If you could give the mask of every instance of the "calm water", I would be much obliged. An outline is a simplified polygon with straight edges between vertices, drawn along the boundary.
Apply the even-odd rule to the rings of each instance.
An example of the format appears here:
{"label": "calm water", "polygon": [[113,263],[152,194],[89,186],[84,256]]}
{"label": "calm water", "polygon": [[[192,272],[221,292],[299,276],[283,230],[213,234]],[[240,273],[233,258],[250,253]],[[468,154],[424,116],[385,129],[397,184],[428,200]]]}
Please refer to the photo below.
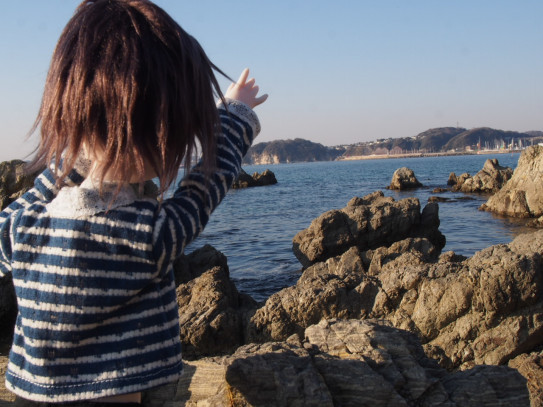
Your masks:
{"label": "calm water", "polygon": [[[217,208],[203,234],[186,249],[187,254],[205,244],[210,244],[227,256],[231,275],[239,290],[249,294],[259,301],[263,300],[273,293],[296,282],[300,275],[301,266],[292,252],[292,239],[297,232],[309,226],[313,219],[328,210],[343,208],[352,197],[362,196],[380,189],[397,200],[412,196],[419,198],[422,207],[426,204],[429,196],[458,197],[466,194],[448,192],[436,195],[431,191],[437,187],[445,187],[450,172],[475,174],[481,169],[488,158],[498,158],[500,165],[515,168],[520,154],[499,154],[490,156],[462,156],[354,161],[285,164],[266,166],[244,166],[248,173],[261,172],[268,168],[276,174],[278,185],[230,191],[221,205]],[[445,250],[451,250],[469,257],[476,251],[494,244],[510,242],[515,235],[527,230],[519,221],[501,219],[489,213],[478,211],[479,207],[488,197],[472,194],[473,200],[439,203],[440,229],[447,239]],[[413,191],[389,191],[384,188],[390,183],[394,171],[403,165],[411,168],[424,187]]]}

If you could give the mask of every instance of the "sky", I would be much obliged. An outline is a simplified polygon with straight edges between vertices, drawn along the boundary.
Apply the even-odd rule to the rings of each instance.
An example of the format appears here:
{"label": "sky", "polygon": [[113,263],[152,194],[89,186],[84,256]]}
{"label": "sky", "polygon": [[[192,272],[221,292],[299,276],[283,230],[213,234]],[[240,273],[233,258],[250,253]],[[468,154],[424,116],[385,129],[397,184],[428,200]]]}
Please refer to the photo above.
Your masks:
{"label": "sky", "polygon": [[[458,126],[467,128],[484,127],[518,131],[543,130],[543,1],[539,0],[320,0],[228,0],[156,0],[157,4],[166,10],[181,26],[198,40],[212,61],[235,80],[246,66],[250,69],[262,91],[269,94],[268,102],[256,108],[262,125],[262,132],[256,142],[300,138],[331,146],[385,138],[410,137],[433,127]],[[27,159],[37,143],[37,135],[27,138],[38,110],[51,55],[60,34],[79,2],[71,0],[0,0],[0,161],[17,158]],[[229,82],[221,80],[224,91]]]}

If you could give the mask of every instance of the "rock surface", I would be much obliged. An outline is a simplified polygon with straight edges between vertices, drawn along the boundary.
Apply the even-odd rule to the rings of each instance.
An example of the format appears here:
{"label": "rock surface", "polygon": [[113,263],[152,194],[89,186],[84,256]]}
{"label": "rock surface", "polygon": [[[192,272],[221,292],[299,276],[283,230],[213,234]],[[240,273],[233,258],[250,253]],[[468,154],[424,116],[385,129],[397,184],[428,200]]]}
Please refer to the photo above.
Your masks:
{"label": "rock surface", "polygon": [[451,190],[454,191],[459,191],[466,180],[471,178],[471,175],[468,173],[464,173],[459,176],[457,176],[453,173],[451,173],[450,177],[449,175],[448,183],[454,181],[455,181],[455,184],[452,184],[452,186]]}
{"label": "rock surface", "polygon": [[477,364],[506,364],[510,359],[543,343],[543,230],[535,233],[520,236],[508,245],[497,245],[480,251],[468,260],[449,251],[436,259],[438,251],[427,239],[408,238],[393,245],[363,252],[354,247],[344,254],[313,265],[305,270],[298,283],[271,296],[251,317],[248,336],[253,341],[283,340],[293,334],[300,334],[303,329],[321,318],[384,318],[395,326],[416,333],[429,353],[446,368],[467,368]]}
{"label": "rock surface", "polygon": [[270,170],[266,170],[261,173],[254,172],[252,176],[248,174],[242,169],[241,169],[237,179],[233,182],[232,188],[239,189],[251,187],[264,186],[270,185],[277,184],[277,180],[274,173]]}
{"label": "rock surface", "polygon": [[522,152],[515,170],[511,178],[503,188],[489,199],[480,209],[496,213],[502,215],[525,218],[532,217],[539,217],[543,215],[543,146],[538,145],[529,147]]}
{"label": "rock surface", "polygon": [[412,170],[406,167],[401,167],[394,172],[391,182],[387,189],[398,190],[412,189],[417,188],[423,186],[418,180]]}
{"label": "rock surface", "polygon": [[319,324],[306,328],[303,341],[291,337],[287,342],[273,342],[242,346],[232,355],[219,358],[206,358],[186,363],[184,376],[175,384],[146,393],[143,401],[146,406],[281,406],[463,406],[529,406],[529,398],[524,378],[514,370],[503,366],[481,366],[462,372],[448,373],[426,357],[416,337],[408,332],[393,328],[380,321],[334,320],[322,320]]}
{"label": "rock surface", "polygon": [[20,160],[4,161],[0,163],[0,210],[2,210],[13,201],[19,197],[30,188],[32,187],[36,174],[27,174],[25,171],[26,162]]}
{"label": "rock surface", "polygon": [[344,209],[326,212],[314,220],[308,228],[298,233],[293,240],[293,252],[304,268],[342,253],[355,245],[362,250],[371,249],[386,245],[410,236],[415,237],[428,237],[440,250],[445,244],[445,239],[438,229],[439,225],[438,208],[437,204],[433,203],[428,204],[421,213],[419,200],[415,198],[408,198],[396,201],[391,197],[385,197],[381,191],[377,191],[362,198],[353,198]]}
{"label": "rock surface", "polygon": [[543,407],[543,351],[539,351],[537,352],[533,352],[529,354],[522,354],[509,361],[508,366],[517,369],[527,380],[528,389],[530,393],[531,407]]}
{"label": "rock surface", "polygon": [[500,166],[497,159],[488,159],[481,170],[472,177],[466,179],[459,187],[461,192],[494,193],[501,189],[506,182],[512,177],[513,172],[512,168]]}
{"label": "rock surface", "polygon": [[183,354],[186,359],[198,356],[223,354],[232,351],[245,342],[243,335],[246,318],[245,314],[256,307],[256,303],[251,297],[239,293],[229,277],[229,272],[225,256],[210,246],[205,246],[187,256],[183,256],[175,265],[176,280],[178,284],[176,292],[179,311],[181,337],[183,345]]}

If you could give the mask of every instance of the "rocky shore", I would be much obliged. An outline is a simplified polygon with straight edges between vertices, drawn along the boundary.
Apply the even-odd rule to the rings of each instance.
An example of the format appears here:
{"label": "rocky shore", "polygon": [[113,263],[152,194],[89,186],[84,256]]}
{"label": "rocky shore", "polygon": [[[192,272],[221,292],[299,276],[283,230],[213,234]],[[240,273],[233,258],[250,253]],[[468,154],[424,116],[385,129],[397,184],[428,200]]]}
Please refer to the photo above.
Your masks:
{"label": "rocky shore", "polygon": [[[429,202],[423,208],[417,198],[408,198],[397,201],[378,191],[364,197],[354,197],[343,209],[325,212],[293,238],[293,250],[304,269],[297,283],[274,294],[261,304],[238,292],[229,275],[227,258],[209,245],[179,259],[175,266],[181,334],[186,362],[184,374],[180,381],[144,394],[144,405],[155,406],[424,406],[543,406],[543,230],[519,236],[510,243],[491,246],[467,258],[451,252],[441,253],[446,238],[439,232],[439,206]],[[3,340],[7,340],[15,306],[9,279],[0,282],[0,318]],[[543,148],[533,147],[521,156],[518,167],[501,189],[507,188],[515,178],[525,179],[527,170],[543,164]],[[10,405],[13,398],[3,389],[0,394],[0,405]],[[0,369],[5,369],[6,355],[0,355]]]}

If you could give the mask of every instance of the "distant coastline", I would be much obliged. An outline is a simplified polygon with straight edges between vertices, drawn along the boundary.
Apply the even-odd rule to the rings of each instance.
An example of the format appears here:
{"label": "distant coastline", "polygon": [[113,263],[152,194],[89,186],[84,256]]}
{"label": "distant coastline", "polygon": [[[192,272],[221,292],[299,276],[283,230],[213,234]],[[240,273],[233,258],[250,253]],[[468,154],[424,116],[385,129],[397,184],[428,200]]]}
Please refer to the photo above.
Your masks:
{"label": "distant coastline", "polygon": [[369,160],[383,159],[406,158],[429,157],[451,156],[476,155],[510,154],[519,153],[522,151],[517,149],[516,149],[514,150],[488,150],[474,151],[452,152],[423,153],[413,153],[391,154],[377,154],[353,156],[341,156],[335,159],[337,161]]}

